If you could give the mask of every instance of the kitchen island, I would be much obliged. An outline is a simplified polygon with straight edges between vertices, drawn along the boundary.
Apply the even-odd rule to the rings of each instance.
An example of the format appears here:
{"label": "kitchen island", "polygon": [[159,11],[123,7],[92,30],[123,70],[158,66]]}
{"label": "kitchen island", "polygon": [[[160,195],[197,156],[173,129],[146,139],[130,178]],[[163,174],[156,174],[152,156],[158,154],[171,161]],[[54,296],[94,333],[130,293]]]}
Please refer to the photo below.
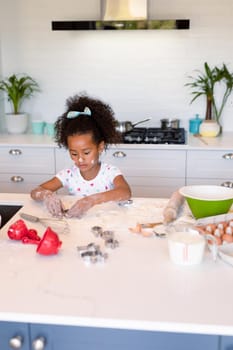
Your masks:
{"label": "kitchen island", "polygon": [[[80,343],[80,349],[200,349],[230,349],[229,344],[233,344],[233,315],[232,311],[233,301],[233,288],[232,267],[219,259],[215,263],[207,249],[202,265],[188,267],[173,265],[168,258],[167,239],[153,237],[147,238],[130,232],[128,228],[135,226],[137,222],[161,222],[163,209],[168,199],[148,198],[134,198],[132,206],[120,206],[114,202],[93,207],[83,219],[68,219],[70,232],[59,235],[63,243],[58,255],[50,256],[43,256],[36,253],[36,246],[10,240],[7,234],[7,227],[19,217],[19,212],[0,230],[0,260],[1,268],[0,311],[1,329],[9,329],[4,334],[24,333],[26,327],[30,340],[26,339],[22,349],[26,349],[32,339],[47,338],[46,349],[77,349]],[[0,194],[1,204],[22,205],[21,211],[42,217],[48,216],[44,206],[31,200],[27,194]],[[76,247],[86,245],[91,242],[98,243],[109,255],[106,262],[88,265],[81,259]],[[97,225],[107,230],[113,230],[120,246],[113,249],[103,247],[103,240],[92,235],[91,228]],[[36,228],[41,237],[46,229],[39,223],[27,223],[29,228]],[[191,220],[188,210],[185,206],[183,216],[178,220]],[[72,197],[63,197],[67,207],[72,203]]]}

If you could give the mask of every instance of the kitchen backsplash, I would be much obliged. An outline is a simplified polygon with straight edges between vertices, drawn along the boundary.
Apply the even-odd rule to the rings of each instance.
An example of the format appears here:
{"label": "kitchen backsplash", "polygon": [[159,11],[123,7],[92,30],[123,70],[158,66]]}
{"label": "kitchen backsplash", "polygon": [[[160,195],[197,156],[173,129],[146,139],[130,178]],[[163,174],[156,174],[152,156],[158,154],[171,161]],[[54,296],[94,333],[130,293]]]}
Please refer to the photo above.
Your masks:
{"label": "kitchen backsplash", "polygon": [[[117,119],[135,121],[150,117],[149,126],[158,126],[161,118],[180,118],[182,127],[187,128],[189,119],[197,113],[203,118],[205,111],[205,100],[199,99],[190,106],[191,94],[185,84],[196,68],[201,70],[205,61],[212,65],[226,63],[233,70],[233,51],[231,34],[233,27],[231,16],[233,9],[233,2],[229,0],[221,2],[214,0],[197,1],[191,8],[188,0],[160,1],[149,1],[149,14],[151,18],[190,18],[190,30],[184,31],[161,30],[157,31],[107,31],[55,32],[51,30],[51,20],[98,18],[99,12],[99,1],[88,0],[84,2],[80,0],[55,1],[17,0],[17,9],[15,2],[0,0],[1,7],[0,20],[0,49],[1,53],[0,70],[1,75],[5,76],[11,73],[25,72],[33,76],[41,86],[42,92],[25,104],[25,110],[29,111],[32,118],[52,122],[65,110],[65,102],[68,97],[81,91],[85,91],[108,102],[114,109]],[[226,107],[222,118],[223,130],[233,131],[232,115],[233,111],[232,97]],[[3,114],[2,106],[0,106],[0,113]]]}

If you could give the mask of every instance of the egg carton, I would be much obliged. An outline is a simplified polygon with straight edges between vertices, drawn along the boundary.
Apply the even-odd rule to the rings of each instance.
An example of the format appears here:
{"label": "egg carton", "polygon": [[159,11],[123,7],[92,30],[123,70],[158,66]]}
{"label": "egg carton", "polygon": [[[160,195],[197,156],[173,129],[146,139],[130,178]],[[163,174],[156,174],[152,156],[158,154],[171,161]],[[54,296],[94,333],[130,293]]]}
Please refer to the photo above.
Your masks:
{"label": "egg carton", "polygon": [[232,220],[233,220],[233,213],[226,213],[228,214],[224,214],[212,216],[207,217],[198,219],[196,220],[196,224],[199,225],[215,224],[221,222],[226,222]]}

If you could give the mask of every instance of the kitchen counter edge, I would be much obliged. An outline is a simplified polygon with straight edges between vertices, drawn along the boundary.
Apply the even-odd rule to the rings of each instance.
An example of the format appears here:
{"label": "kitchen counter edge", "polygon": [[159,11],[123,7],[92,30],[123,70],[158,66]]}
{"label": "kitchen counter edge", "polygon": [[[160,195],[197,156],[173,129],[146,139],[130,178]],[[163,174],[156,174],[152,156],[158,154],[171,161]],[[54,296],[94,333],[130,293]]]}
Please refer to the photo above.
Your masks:
{"label": "kitchen counter edge", "polygon": [[[233,149],[233,132],[223,132],[220,136],[216,137],[203,137],[199,138],[194,136],[190,134],[187,135],[186,144],[123,144],[111,145],[110,148],[135,149],[176,150],[225,150]],[[9,146],[13,147],[16,146],[29,147],[34,146],[43,148],[50,147],[59,148],[55,141],[51,136],[45,135],[22,134],[18,135],[0,134],[0,146]]]}

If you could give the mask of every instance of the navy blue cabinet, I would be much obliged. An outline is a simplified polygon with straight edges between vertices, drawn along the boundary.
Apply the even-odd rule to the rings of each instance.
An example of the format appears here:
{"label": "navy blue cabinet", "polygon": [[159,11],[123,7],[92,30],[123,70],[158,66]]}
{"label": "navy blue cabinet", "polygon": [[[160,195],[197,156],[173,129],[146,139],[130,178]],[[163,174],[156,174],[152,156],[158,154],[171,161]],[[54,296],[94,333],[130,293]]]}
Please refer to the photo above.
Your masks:
{"label": "navy blue cabinet", "polygon": [[0,322],[0,349],[2,350],[17,349],[26,350],[30,350],[29,325],[25,323],[7,322]]}
{"label": "navy blue cabinet", "polygon": [[201,335],[163,332],[141,331],[112,329],[68,326],[59,326],[43,324],[32,324],[8,322],[0,322],[0,350],[18,349],[25,350],[78,350],[168,350],[233,350],[232,337],[227,344],[227,337],[222,337],[224,342],[223,347],[219,349],[219,336],[209,335]]}
{"label": "navy blue cabinet", "polygon": [[85,350],[218,350],[219,337],[217,336],[171,333],[163,332],[141,331],[128,330],[110,329],[96,328],[63,326],[31,325],[31,335],[32,339],[38,339],[41,337],[46,339],[46,350],[78,350],[76,349]]}
{"label": "navy blue cabinet", "polygon": [[220,350],[233,350],[233,336],[222,336],[220,342]]}

